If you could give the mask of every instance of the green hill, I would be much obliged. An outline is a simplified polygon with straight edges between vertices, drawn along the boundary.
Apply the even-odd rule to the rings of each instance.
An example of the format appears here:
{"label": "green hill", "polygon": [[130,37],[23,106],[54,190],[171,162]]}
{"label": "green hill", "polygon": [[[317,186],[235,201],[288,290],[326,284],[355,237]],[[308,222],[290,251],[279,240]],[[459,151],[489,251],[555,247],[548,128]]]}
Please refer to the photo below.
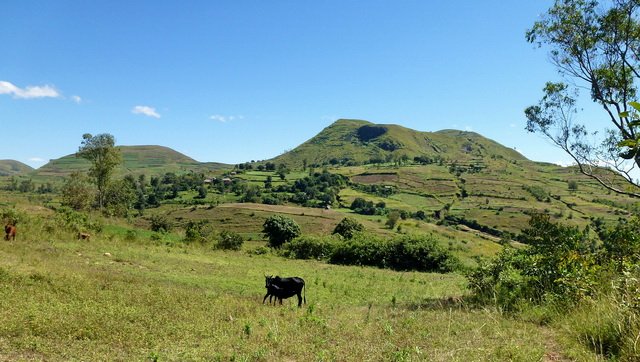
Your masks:
{"label": "green hill", "polygon": [[9,176],[21,174],[28,173],[34,170],[33,168],[21,162],[13,160],[0,160],[0,176]]}
{"label": "green hill", "polygon": [[468,164],[490,157],[499,157],[511,160],[526,160],[526,158],[514,150],[501,145],[476,133],[452,130],[446,130],[435,132],[422,132],[396,125],[374,124],[366,121],[341,119],[324,129],[317,135],[291,151],[279,156],[273,160],[278,163],[284,163],[292,167],[301,167],[306,160],[308,165],[338,164],[353,165],[377,161],[393,161],[404,157],[412,160],[416,157],[420,157],[447,162],[455,161],[464,164]]}
{"label": "green hill", "polygon": [[[204,171],[228,167],[230,166],[218,163],[201,163],[179,152],[167,147],[151,145],[143,146],[118,146],[121,152],[123,160],[123,164],[118,168],[118,173],[123,174],[133,173],[134,174],[143,173],[151,175],[169,172]],[[86,171],[90,168],[90,163],[83,159],[76,157],[74,153],[58,159],[53,160],[35,171],[36,176],[65,176],[73,172],[80,171]]]}

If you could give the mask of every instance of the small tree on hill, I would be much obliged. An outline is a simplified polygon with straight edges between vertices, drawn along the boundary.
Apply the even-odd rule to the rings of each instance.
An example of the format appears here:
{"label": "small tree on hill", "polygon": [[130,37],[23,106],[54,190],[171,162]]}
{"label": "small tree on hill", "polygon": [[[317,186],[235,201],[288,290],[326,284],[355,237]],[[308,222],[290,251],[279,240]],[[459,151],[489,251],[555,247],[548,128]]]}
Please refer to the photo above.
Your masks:
{"label": "small tree on hill", "polygon": [[332,234],[338,234],[347,239],[351,239],[356,233],[363,232],[365,229],[361,223],[354,219],[349,217],[345,217],[337,224]]}
{"label": "small tree on hill", "polygon": [[266,219],[263,225],[263,233],[269,240],[269,244],[271,247],[278,248],[283,244],[299,236],[301,232],[299,225],[293,220],[287,217],[279,215],[274,215]]}
{"label": "small tree on hill", "polygon": [[389,228],[390,229],[394,229],[398,222],[400,218],[400,213],[397,211],[392,211],[387,215],[387,219],[386,224]]}
{"label": "small tree on hill", "polygon": [[87,177],[83,174],[74,171],[65,182],[61,189],[62,199],[62,205],[70,207],[75,210],[84,210],[90,207],[92,201],[95,200],[95,195],[94,190]]}
{"label": "small tree on hill", "polygon": [[121,163],[122,159],[120,152],[115,146],[115,140],[113,136],[109,134],[99,134],[95,136],[88,133],[83,135],[83,140],[75,157],[83,158],[93,163],[89,171],[89,176],[94,179],[98,190],[98,204],[101,209],[104,205],[107,187],[114,169]]}

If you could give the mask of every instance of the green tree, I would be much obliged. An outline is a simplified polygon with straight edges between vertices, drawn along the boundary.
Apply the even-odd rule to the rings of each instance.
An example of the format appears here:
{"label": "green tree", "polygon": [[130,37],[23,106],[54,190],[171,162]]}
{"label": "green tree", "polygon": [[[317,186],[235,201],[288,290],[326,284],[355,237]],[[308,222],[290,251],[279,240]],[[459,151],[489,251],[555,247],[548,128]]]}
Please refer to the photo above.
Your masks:
{"label": "green tree", "polygon": [[273,215],[266,219],[263,225],[263,234],[268,238],[270,247],[278,248],[283,244],[299,236],[301,232],[299,225],[292,219],[281,215]]}
{"label": "green tree", "polygon": [[400,218],[400,213],[397,211],[392,211],[387,214],[387,219],[386,224],[389,228],[390,229],[394,229],[398,222]]}
{"label": "green tree", "polygon": [[569,180],[568,183],[568,190],[571,191],[577,191],[578,189],[578,182],[574,180]]}
{"label": "green tree", "polygon": [[104,212],[109,215],[124,217],[128,216],[130,210],[132,209],[138,198],[136,191],[136,186],[129,179],[124,179],[120,180],[114,181],[108,184],[104,193],[103,200]]}
{"label": "green tree", "polygon": [[62,205],[67,206],[75,210],[86,210],[91,206],[91,202],[95,199],[95,192],[86,175],[78,172],[73,172],[66,180],[61,190],[62,198]]}
{"label": "green tree", "polygon": [[[567,83],[548,82],[544,88],[544,95],[539,103],[525,110],[528,131],[543,134],[573,158],[582,173],[597,180],[600,184],[617,193],[640,197],[640,186],[632,176],[632,169],[640,167],[640,104],[635,102],[637,98],[637,82],[640,77],[640,23],[638,19],[640,4],[637,0],[619,0],[600,3],[594,0],[556,0],[543,18],[527,31],[527,40],[539,46],[545,45],[550,48],[551,60]],[[589,129],[577,119],[579,110],[577,103],[580,88],[589,89],[591,98],[602,110],[603,129],[594,131]],[[619,172],[608,172],[602,165],[609,167]],[[627,188],[620,182],[621,176],[626,180]]]}
{"label": "green tree", "polygon": [[364,231],[365,229],[361,223],[354,219],[350,217],[345,217],[337,224],[332,234],[337,234],[341,235],[344,239],[350,239],[356,234]]}
{"label": "green tree", "polygon": [[98,206],[101,210],[105,203],[105,198],[108,184],[114,169],[122,162],[122,158],[120,152],[115,146],[115,140],[113,136],[109,134],[99,134],[94,136],[88,133],[83,135],[83,140],[75,157],[83,158],[91,162],[91,166],[89,170],[89,176],[93,178],[97,187]]}

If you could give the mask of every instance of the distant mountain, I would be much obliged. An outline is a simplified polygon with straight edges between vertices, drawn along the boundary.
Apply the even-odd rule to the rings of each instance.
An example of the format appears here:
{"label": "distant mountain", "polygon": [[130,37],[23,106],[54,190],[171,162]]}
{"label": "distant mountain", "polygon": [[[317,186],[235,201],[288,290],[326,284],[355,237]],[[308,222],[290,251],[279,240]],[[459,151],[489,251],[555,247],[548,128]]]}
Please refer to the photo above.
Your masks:
{"label": "distant mountain", "polygon": [[13,160],[0,160],[0,176],[9,176],[21,174],[28,173],[34,170],[33,168],[21,162]]}
{"label": "distant mountain", "polygon": [[444,130],[436,132],[421,132],[397,125],[385,124],[375,124],[361,120],[340,119],[323,130],[317,135],[294,149],[273,159],[279,163],[285,163],[294,167],[300,167],[306,159],[308,165],[337,164],[361,163],[373,160],[392,160],[405,156],[412,160],[416,157],[421,157],[449,162],[455,161],[463,164],[467,164],[490,157],[498,157],[510,160],[526,160],[526,158],[516,151],[501,145],[476,133],[453,130]]}
{"label": "distant mountain", "polygon": [[[203,172],[208,170],[212,170],[229,167],[229,165],[211,162],[207,163],[201,163],[179,152],[167,147],[152,145],[147,145],[143,146],[118,146],[121,152],[123,159],[123,164],[119,167],[118,172],[122,174],[129,174],[127,173],[139,174],[143,173],[152,175],[157,174],[163,174],[167,172],[196,171]],[[88,161],[71,154],[58,159],[52,160],[48,163],[35,171],[37,175],[44,176],[65,176],[73,172],[80,171],[87,171],[91,165]]]}

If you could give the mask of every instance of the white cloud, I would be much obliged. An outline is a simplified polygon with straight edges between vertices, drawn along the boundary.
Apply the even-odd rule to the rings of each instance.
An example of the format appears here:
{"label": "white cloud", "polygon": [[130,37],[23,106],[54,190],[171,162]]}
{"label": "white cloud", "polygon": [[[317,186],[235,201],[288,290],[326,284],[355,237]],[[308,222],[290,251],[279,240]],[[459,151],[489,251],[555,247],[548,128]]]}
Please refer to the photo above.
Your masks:
{"label": "white cloud", "polygon": [[224,123],[233,121],[238,119],[239,120],[243,119],[245,117],[241,116],[233,116],[235,115],[228,116],[220,115],[216,114],[209,117],[212,120]]}
{"label": "white cloud", "polygon": [[136,106],[132,109],[132,113],[136,114],[140,114],[155,118],[161,118],[160,114],[156,112],[155,108],[147,106]]}
{"label": "white cloud", "polygon": [[73,101],[78,104],[80,104],[82,102],[82,98],[80,96],[74,95],[70,97],[72,101]]}
{"label": "white cloud", "polygon": [[42,98],[57,98],[62,96],[54,87],[49,85],[39,86],[27,86],[23,88],[18,87],[11,83],[7,81],[0,81],[0,94],[6,94],[11,95],[15,98],[25,99]]}
{"label": "white cloud", "polygon": [[465,126],[465,131],[469,132],[473,132],[473,127],[471,126]]}
{"label": "white cloud", "polygon": [[32,157],[28,159],[28,161],[33,162],[45,162],[46,160],[42,158],[38,157]]}

